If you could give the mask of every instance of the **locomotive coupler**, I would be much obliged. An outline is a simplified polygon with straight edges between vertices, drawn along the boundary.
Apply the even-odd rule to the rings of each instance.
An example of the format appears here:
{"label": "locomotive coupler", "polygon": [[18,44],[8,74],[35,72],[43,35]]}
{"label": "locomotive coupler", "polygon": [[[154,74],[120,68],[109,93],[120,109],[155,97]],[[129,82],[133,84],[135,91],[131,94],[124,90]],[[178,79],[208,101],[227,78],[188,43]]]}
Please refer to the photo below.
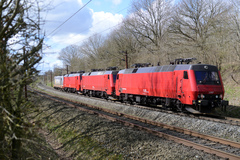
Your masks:
{"label": "locomotive coupler", "polygon": [[208,100],[198,100],[198,105],[203,106],[208,106],[209,102]]}
{"label": "locomotive coupler", "polygon": [[224,106],[228,106],[229,105],[229,101],[223,100],[221,100],[221,105]]}
{"label": "locomotive coupler", "polygon": [[221,99],[221,103],[222,111],[226,111],[226,106],[228,106],[229,102],[230,101],[222,100]]}

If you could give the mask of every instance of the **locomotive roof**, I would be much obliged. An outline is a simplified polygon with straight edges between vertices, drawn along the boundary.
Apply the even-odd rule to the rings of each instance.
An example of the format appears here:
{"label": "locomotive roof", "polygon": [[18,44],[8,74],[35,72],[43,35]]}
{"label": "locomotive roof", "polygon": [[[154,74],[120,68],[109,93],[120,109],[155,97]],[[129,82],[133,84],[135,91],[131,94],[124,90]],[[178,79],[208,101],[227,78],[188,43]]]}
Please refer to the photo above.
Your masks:
{"label": "locomotive roof", "polygon": [[172,65],[156,66],[152,67],[136,68],[124,69],[119,71],[120,74],[138,73],[143,73],[160,72],[169,72],[179,70],[205,70],[207,69],[213,71],[218,71],[217,67],[212,65],[202,64],[183,64],[179,65]]}
{"label": "locomotive roof", "polygon": [[112,71],[97,71],[85,73],[84,72],[83,76],[89,76],[100,75],[111,74],[119,72],[115,70]]}
{"label": "locomotive roof", "polygon": [[80,76],[82,74],[80,73],[76,73],[72,74],[68,74],[63,77],[69,77]]}
{"label": "locomotive roof", "polygon": [[54,78],[63,78],[63,76],[54,76]]}

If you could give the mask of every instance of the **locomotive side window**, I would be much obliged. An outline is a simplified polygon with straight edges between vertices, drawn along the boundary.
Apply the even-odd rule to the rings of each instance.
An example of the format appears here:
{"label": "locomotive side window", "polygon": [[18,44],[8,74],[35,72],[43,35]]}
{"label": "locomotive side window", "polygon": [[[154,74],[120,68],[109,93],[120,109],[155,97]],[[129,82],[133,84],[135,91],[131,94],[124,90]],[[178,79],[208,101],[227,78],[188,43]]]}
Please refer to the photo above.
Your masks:
{"label": "locomotive side window", "polygon": [[186,71],[184,71],[184,77],[182,78],[187,79],[188,79],[188,72]]}
{"label": "locomotive side window", "polygon": [[109,75],[108,74],[108,79],[110,79]]}

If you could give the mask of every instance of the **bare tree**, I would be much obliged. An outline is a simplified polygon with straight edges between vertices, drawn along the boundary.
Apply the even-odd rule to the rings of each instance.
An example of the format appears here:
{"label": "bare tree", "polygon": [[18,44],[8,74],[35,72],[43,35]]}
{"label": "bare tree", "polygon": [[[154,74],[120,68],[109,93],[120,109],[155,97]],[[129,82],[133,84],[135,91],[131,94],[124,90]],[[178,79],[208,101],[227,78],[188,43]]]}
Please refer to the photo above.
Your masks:
{"label": "bare tree", "polygon": [[27,111],[31,105],[24,97],[24,87],[32,82],[32,78],[39,72],[35,69],[35,65],[42,59],[38,53],[42,46],[43,39],[39,37],[38,32],[39,26],[37,14],[33,8],[37,8],[37,5],[35,1],[27,0],[26,1],[20,0],[1,0],[0,5],[0,63],[0,95],[1,98],[0,103],[0,159],[22,159],[22,142],[27,139],[28,129],[31,124],[25,116]]}
{"label": "bare tree", "polygon": [[[225,47],[223,46],[226,42],[221,43],[223,36],[228,36],[228,30],[227,19],[229,18],[229,14],[228,14],[231,10],[231,5],[230,5],[224,1],[220,0],[183,0],[179,3],[175,12],[175,16],[173,17],[172,22],[170,29],[170,33],[174,33],[173,38],[175,39],[175,43],[179,46],[185,48],[184,51],[193,56],[197,57],[203,61],[208,63],[213,60],[211,53],[215,51],[211,49],[213,46],[220,47],[216,44],[221,42],[220,46]],[[221,55],[216,55],[215,58],[220,58],[219,61],[223,58],[224,54],[223,52]],[[217,49],[215,53],[218,53]]]}
{"label": "bare tree", "polygon": [[86,63],[86,68],[99,68],[97,67],[101,64],[99,63],[105,63],[100,60],[104,57],[101,56],[104,54],[101,54],[102,50],[101,49],[103,45],[105,39],[104,39],[102,35],[98,34],[94,34],[94,35],[90,37],[84,42],[83,43],[80,47],[80,53],[84,55],[85,57],[85,62],[87,59],[88,63]]}
{"label": "bare tree", "polygon": [[[231,25],[232,33],[232,44],[234,49],[233,53],[235,53],[235,56],[231,57],[234,59],[232,60],[236,60],[240,61],[240,1],[238,0],[231,0],[231,3],[232,1],[234,7],[234,11],[232,15],[232,24],[231,22],[232,26]],[[236,57],[236,58],[233,57],[237,56]]]}
{"label": "bare tree", "polygon": [[69,67],[69,71],[76,71],[80,70],[80,65],[79,61],[83,58],[83,56],[79,51],[79,46],[75,45],[71,45],[64,48],[60,51],[58,59],[62,60],[64,65],[68,65]]}
{"label": "bare tree", "polygon": [[[124,20],[122,25],[113,31],[106,37],[96,34],[87,39],[79,48],[79,53],[81,53],[81,58],[61,56],[65,64],[72,64],[71,59],[78,59],[78,62],[84,70],[94,68],[104,68],[108,66],[117,65],[124,69],[125,65],[124,61],[127,54],[129,63],[144,62],[151,62],[153,65],[160,61],[162,65],[175,58],[184,57],[195,57],[202,62],[207,63],[214,64],[221,68],[222,63],[228,61],[229,57],[239,57],[239,26],[238,11],[233,17],[233,5],[227,1],[221,0],[182,0],[175,4],[171,1],[167,0],[142,0],[138,1],[133,1],[131,11],[128,17]],[[63,49],[62,53],[71,54],[70,50]]]}
{"label": "bare tree", "polygon": [[[104,49],[106,54],[106,58],[109,60],[110,60],[109,66],[117,66],[120,68],[126,68],[126,65],[130,66],[131,64],[136,62],[138,53],[139,53],[141,47],[139,44],[128,29],[123,25],[121,26],[110,33],[107,40],[105,41],[104,45]],[[127,62],[126,60],[127,57]]]}
{"label": "bare tree", "polygon": [[66,74],[66,70],[65,72],[66,69],[57,65],[54,65],[54,68],[53,72],[54,76],[59,76],[65,74]]}
{"label": "bare tree", "polygon": [[167,41],[168,35],[168,28],[170,24],[170,20],[172,15],[173,4],[172,1],[160,0],[141,0],[139,1],[134,1],[132,4],[132,9],[131,11],[132,13],[126,21],[124,22],[126,27],[127,27],[134,36],[139,43],[146,48],[149,53],[161,55],[162,58],[167,55],[166,43],[168,40]]}

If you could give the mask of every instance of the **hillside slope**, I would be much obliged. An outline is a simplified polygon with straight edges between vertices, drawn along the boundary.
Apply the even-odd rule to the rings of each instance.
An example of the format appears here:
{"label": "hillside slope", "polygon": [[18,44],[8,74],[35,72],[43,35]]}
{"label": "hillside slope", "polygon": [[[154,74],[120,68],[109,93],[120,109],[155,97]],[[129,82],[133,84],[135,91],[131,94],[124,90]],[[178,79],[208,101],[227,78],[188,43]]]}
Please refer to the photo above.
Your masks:
{"label": "hillside slope", "polygon": [[225,91],[225,99],[229,100],[229,104],[235,106],[240,106],[240,63],[235,63],[231,64],[227,64],[223,66],[221,72],[224,85]]}
{"label": "hillside slope", "polygon": [[221,73],[223,81],[225,92],[225,94],[224,99],[229,101],[229,105],[227,108],[227,112],[223,112],[219,109],[216,110],[218,114],[221,114],[225,116],[240,118],[240,62],[238,63],[236,63],[226,64],[222,66]]}

